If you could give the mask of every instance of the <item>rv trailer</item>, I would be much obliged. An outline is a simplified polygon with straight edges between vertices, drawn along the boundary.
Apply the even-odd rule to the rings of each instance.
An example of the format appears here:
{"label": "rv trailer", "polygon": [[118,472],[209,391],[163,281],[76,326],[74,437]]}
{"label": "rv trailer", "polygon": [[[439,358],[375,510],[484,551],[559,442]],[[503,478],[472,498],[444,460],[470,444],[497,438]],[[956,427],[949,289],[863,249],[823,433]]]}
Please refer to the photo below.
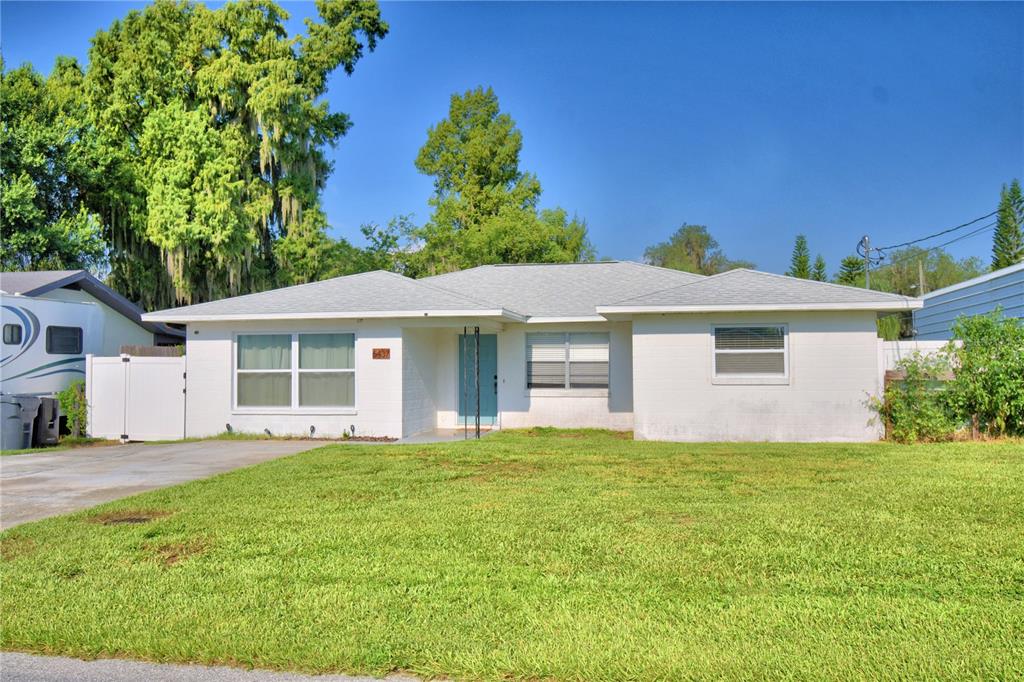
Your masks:
{"label": "rv trailer", "polygon": [[16,295],[0,294],[0,328],[2,332],[2,345],[0,349],[0,425],[0,448],[6,450],[56,443],[59,434],[60,412],[56,394],[68,387],[75,379],[84,379],[86,354],[99,352],[103,339],[103,313],[97,303],[54,300]]}

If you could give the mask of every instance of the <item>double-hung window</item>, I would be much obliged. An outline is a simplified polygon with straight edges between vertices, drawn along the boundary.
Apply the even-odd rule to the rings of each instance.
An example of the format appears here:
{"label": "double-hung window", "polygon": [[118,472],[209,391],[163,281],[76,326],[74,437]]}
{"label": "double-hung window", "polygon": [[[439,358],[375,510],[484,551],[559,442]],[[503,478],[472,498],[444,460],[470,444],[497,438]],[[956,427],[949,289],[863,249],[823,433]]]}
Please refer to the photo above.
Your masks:
{"label": "double-hung window", "polygon": [[278,333],[274,334],[241,334],[236,337],[236,405],[241,408],[339,408],[354,407],[355,401],[354,333]]}
{"label": "double-hung window", "polygon": [[237,406],[242,407],[290,407],[292,403],[292,336],[288,334],[247,334],[237,336]]}
{"label": "double-hung window", "polygon": [[298,381],[299,405],[303,407],[353,407],[355,400],[354,335],[342,333],[298,334]]}
{"label": "double-hung window", "polygon": [[609,384],[609,334],[598,332],[581,332],[577,333],[527,333],[527,388],[532,389],[607,389]]}
{"label": "double-hung window", "polygon": [[743,326],[717,326],[713,328],[714,344],[714,378],[719,379],[751,379],[784,380],[788,378],[788,331],[785,325],[745,325]]}

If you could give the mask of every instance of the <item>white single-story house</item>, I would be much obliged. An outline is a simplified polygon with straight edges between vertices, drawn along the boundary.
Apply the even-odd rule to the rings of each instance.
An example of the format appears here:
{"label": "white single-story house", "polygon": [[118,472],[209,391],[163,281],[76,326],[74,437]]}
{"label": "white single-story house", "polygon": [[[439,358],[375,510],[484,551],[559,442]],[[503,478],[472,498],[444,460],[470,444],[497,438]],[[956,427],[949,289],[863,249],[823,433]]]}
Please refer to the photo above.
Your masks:
{"label": "white single-story house", "polygon": [[869,441],[881,435],[866,400],[880,391],[882,354],[875,324],[878,314],[921,307],[918,299],[742,269],[707,277],[630,262],[543,265],[489,265],[419,280],[377,271],[147,314],[145,321],[187,324],[187,436],[209,436],[226,430],[287,434],[337,435],[354,428],[356,435],[401,437],[476,422],[476,336],[479,328],[480,419],[485,426],[508,428],[538,426],[591,427],[633,431],[637,439],[682,440]]}
{"label": "white single-story house", "polygon": [[950,286],[927,293],[922,298],[922,307],[913,313],[914,337],[919,340],[947,340],[952,338],[952,328],[958,317],[985,314],[999,308],[1005,317],[1024,319],[1024,261]]}

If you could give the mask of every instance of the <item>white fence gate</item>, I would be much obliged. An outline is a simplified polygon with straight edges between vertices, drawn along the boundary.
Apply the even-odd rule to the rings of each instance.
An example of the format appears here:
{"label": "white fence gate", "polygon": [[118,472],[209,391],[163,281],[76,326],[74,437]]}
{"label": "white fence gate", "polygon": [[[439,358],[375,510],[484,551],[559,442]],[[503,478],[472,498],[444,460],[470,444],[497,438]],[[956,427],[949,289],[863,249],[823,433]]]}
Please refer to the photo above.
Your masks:
{"label": "white fence gate", "polygon": [[88,404],[88,431],[92,437],[112,439],[144,441],[149,440],[167,440],[183,438],[185,431],[185,357],[153,357],[135,356],[99,357],[88,355],[86,363],[86,396]]}

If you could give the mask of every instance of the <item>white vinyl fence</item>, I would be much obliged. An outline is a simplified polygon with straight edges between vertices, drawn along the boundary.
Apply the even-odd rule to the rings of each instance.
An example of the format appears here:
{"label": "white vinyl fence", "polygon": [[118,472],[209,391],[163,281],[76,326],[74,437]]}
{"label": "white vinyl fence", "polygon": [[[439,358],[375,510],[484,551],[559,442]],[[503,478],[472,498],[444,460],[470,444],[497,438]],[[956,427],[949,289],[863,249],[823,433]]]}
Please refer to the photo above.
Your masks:
{"label": "white vinyl fence", "polygon": [[89,355],[86,362],[86,394],[88,405],[88,430],[90,437],[139,441],[154,440],[167,440],[183,438],[185,431],[185,357],[145,357],[124,355],[113,357],[100,357]]}
{"label": "white vinyl fence", "polygon": [[880,341],[881,351],[883,357],[882,366],[883,371],[894,369],[899,361],[910,357],[917,353],[924,355],[931,355],[941,350],[949,342],[944,340],[928,340],[907,339],[896,341]]}

